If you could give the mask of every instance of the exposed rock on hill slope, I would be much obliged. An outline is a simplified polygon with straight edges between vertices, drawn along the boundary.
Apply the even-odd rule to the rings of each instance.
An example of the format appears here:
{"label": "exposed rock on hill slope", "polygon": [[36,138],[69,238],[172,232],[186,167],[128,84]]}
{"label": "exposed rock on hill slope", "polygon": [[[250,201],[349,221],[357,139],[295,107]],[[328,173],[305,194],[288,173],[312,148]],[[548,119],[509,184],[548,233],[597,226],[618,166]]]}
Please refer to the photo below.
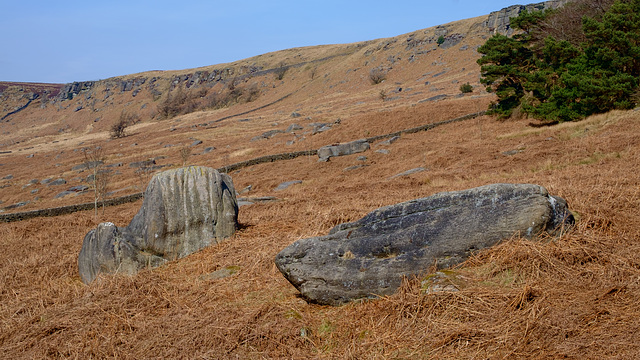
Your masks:
{"label": "exposed rock on hill slope", "polygon": [[181,258],[232,235],[237,227],[238,208],[233,183],[228,175],[219,173],[211,168],[197,167],[189,167],[164,172],[155,176],[146,190],[143,205],[127,227],[120,228],[109,222],[100,224],[95,230],[91,230],[85,237],[78,261],[79,274],[84,283],[92,282],[100,273],[119,273],[132,274],[143,268],[160,266],[167,261]]}
{"label": "exposed rock on hill slope", "polygon": [[520,184],[495,184],[462,191],[436,194],[432,196],[378,209],[357,221],[336,226],[325,236],[299,240],[276,255],[276,264],[285,277],[310,301],[330,305],[339,305],[351,300],[393,294],[401,284],[403,278],[425,273],[434,265],[439,268],[449,267],[465,260],[472,252],[492,246],[515,235],[531,238],[545,232],[553,235],[563,232],[575,222],[563,199],[549,195],[546,189],[538,185]]}

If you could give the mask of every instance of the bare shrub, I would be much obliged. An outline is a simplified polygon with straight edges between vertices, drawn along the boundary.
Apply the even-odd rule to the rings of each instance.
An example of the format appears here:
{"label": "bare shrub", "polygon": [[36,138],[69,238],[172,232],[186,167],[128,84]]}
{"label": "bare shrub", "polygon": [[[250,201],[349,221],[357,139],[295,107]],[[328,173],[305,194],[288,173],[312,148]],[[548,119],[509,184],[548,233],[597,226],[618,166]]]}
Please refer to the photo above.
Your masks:
{"label": "bare shrub", "polygon": [[134,113],[130,113],[123,111],[120,115],[119,119],[111,126],[110,135],[112,139],[121,138],[127,136],[125,131],[128,126],[135,124],[139,120],[139,116]]}
{"label": "bare shrub", "polygon": [[185,167],[191,154],[191,148],[188,146],[183,146],[180,150],[180,157],[182,161],[182,166]]}
{"label": "bare shrub", "polygon": [[275,70],[276,78],[278,80],[283,80],[284,77],[289,68],[289,66],[287,66],[285,62],[281,62]]}
{"label": "bare shrub", "polygon": [[161,117],[167,119],[183,114],[189,113],[195,111],[198,107],[196,96],[194,96],[190,93],[185,92],[182,88],[178,88],[173,94],[170,92],[162,103],[158,107],[158,111]]}
{"label": "bare shrub", "polygon": [[94,216],[97,220],[97,204],[100,199],[104,199],[107,191],[109,181],[109,177],[101,175],[104,173],[102,167],[106,158],[103,148],[97,147],[91,150],[89,149],[84,149],[83,153],[85,160],[85,168],[92,173],[91,180],[91,186],[94,191]]}
{"label": "bare shrub", "polygon": [[378,84],[386,80],[387,75],[387,71],[379,67],[378,67],[371,69],[369,74],[369,78],[373,85]]}

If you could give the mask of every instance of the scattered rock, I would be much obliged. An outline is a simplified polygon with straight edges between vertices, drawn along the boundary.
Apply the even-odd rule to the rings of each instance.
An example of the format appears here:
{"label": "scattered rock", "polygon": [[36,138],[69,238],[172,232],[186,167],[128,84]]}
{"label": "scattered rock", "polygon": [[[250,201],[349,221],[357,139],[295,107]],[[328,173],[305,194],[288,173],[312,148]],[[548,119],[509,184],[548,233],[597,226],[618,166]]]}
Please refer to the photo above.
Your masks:
{"label": "scattered rock", "polygon": [[367,159],[367,157],[365,156],[358,156],[357,159],[359,161],[366,161]]}
{"label": "scattered rock", "polygon": [[294,131],[303,130],[303,127],[297,124],[292,124],[287,128],[286,132],[289,133],[293,132]]}
{"label": "scattered rock", "polygon": [[63,191],[54,196],[54,199],[57,199],[62,198],[68,195],[74,194],[78,194],[76,192],[70,191]]}
{"label": "scattered rock", "polygon": [[152,167],[156,164],[156,160],[154,159],[149,159],[149,160],[134,162],[130,163],[129,166],[129,167],[134,168],[148,168]]}
{"label": "scattered rock", "polygon": [[374,152],[383,154],[387,155],[390,154],[390,151],[386,149],[381,149],[377,150]]}
{"label": "scattered rock", "polygon": [[96,168],[104,164],[104,162],[102,161],[87,161],[87,162],[72,167],[72,171],[78,171]]}
{"label": "scattered rock", "polygon": [[191,148],[192,147],[199,145],[203,143],[201,140],[196,140],[191,144]]}
{"label": "scattered rock", "polygon": [[48,179],[44,179],[40,181],[40,184],[45,185],[49,183],[54,179],[51,178],[46,178]]}
{"label": "scattered rock", "polygon": [[434,101],[443,100],[441,99],[446,99],[448,96],[444,94],[440,94],[442,95],[438,95],[422,100],[420,100],[419,103],[429,102]]}
{"label": "scattered rock", "polygon": [[192,166],[163,172],[153,177],[146,190],[142,207],[127,227],[120,228],[111,223],[103,223],[86,235],[78,260],[78,269],[83,282],[90,283],[101,273],[117,273],[133,274],[142,268],[159,266],[168,261],[178,259],[231,236],[237,228],[238,207],[231,178],[210,168]]}
{"label": "scattered rock", "polygon": [[406,176],[417,173],[425,171],[426,169],[422,167],[418,167],[395,175],[391,177],[390,178],[390,179],[394,179],[394,178]]}
{"label": "scattered rock", "polygon": [[217,148],[213,147],[207,147],[203,150],[203,154],[205,154],[209,153]]}
{"label": "scattered rock", "polygon": [[61,179],[57,179],[48,183],[48,186],[56,186],[63,185],[67,184],[67,181],[65,179],[59,178]]}
{"label": "scattered rock", "polygon": [[275,188],[274,187],[273,191],[280,191],[284,190],[293,185],[302,183],[302,180],[292,180],[294,181],[290,181],[284,182],[280,184]]}
{"label": "scattered rock", "polygon": [[277,197],[268,196],[264,196],[266,197],[248,197],[238,198],[238,206],[245,206],[252,205],[256,203],[267,203],[277,201]]}
{"label": "scattered rock", "polygon": [[302,116],[302,115],[294,111],[293,113],[292,111],[291,117],[294,118],[298,118]]}
{"label": "scattered rock", "polygon": [[401,136],[393,136],[393,137],[387,140],[379,142],[376,146],[387,146],[392,144],[401,138],[399,137]]}
{"label": "scattered rock", "polygon": [[11,205],[8,206],[3,208],[3,210],[11,210],[28,205],[31,202],[29,201],[24,201],[26,202],[21,202]]}
{"label": "scattered rock", "polygon": [[359,220],[334,227],[328,235],[299,240],[283,250],[276,257],[275,262],[278,268],[291,284],[297,288],[308,301],[322,304],[339,305],[355,299],[371,298],[393,294],[401,284],[403,278],[424,274],[435,264],[439,268],[450,267],[463,261],[474,252],[495,245],[501,241],[518,235],[531,238],[543,233],[559,235],[575,222],[564,199],[549,195],[546,189],[538,185],[524,184],[494,184],[462,191],[441,193],[431,196],[377,209]]}
{"label": "scattered rock", "polygon": [[349,155],[363,152],[369,149],[371,145],[364,139],[363,139],[343,144],[325,146],[317,150],[320,161],[326,161],[332,157]]}
{"label": "scattered rock", "polygon": [[9,174],[2,178],[4,180],[10,180],[14,178],[12,174]]}
{"label": "scattered rock", "polygon": [[280,133],[284,133],[284,131],[282,130],[272,130],[265,132],[262,134],[251,139],[251,141],[255,141],[265,139],[269,139]]}
{"label": "scattered rock", "polygon": [[86,191],[89,189],[88,186],[82,185],[76,185],[78,186],[74,186],[66,190],[70,192],[75,192],[77,193]]}
{"label": "scattered rock", "polygon": [[345,171],[351,171],[356,170],[367,166],[369,165],[361,164],[360,165],[356,165],[348,167],[342,170]]}
{"label": "scattered rock", "polygon": [[321,124],[323,125],[314,126],[312,131],[312,135],[316,135],[316,134],[328,131],[332,129],[331,125],[327,124]]}

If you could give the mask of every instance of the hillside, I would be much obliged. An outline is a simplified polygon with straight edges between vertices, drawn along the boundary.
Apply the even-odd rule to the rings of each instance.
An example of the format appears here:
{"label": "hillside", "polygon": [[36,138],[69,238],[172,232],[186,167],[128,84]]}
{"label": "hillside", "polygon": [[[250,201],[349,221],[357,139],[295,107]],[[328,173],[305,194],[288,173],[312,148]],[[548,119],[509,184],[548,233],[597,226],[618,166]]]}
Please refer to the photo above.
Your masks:
{"label": "hillside", "polygon": [[[93,211],[0,224],[0,304],[0,350],[10,358],[485,358],[635,358],[639,352],[640,258],[638,254],[640,189],[640,111],[611,112],[578,122],[540,128],[529,127],[530,119],[502,121],[482,116],[407,135],[389,145],[373,143],[364,160],[352,155],[319,162],[315,155],[246,167],[230,172],[237,190],[249,189],[243,197],[276,197],[276,201],[243,206],[239,215],[241,230],[227,242],[133,277],[110,276],[88,286],[81,284],[76,263],[84,235],[101,220],[123,225],[130,221],[141,201],[105,208],[95,219]],[[289,49],[231,63],[180,71],[156,71],[64,85],[0,84],[0,200],[5,214],[94,201],[91,191],[58,195],[74,186],[90,186],[89,172],[77,166],[85,161],[83,149],[102,148],[111,174],[110,198],[140,192],[154,171],[189,164],[219,167],[265,155],[307,150],[442,121],[485,110],[495,98],[480,86],[477,47],[496,31],[508,32],[507,18],[522,8],[514,6],[489,15],[455,22],[394,37],[351,44]],[[459,291],[428,294],[421,287],[421,279],[409,279],[397,295],[335,308],[305,303],[274,266],[274,255],[297,239],[324,234],[336,224],[357,219],[376,208],[444,191],[457,190],[498,182],[539,184],[567,200],[579,219],[575,229],[556,241],[529,241],[515,238],[475,256],[446,275]],[[161,115],[166,99],[182,93],[195,111],[169,118]],[[110,139],[109,129],[124,111],[138,119],[121,139]],[[206,108],[220,94],[230,92],[230,86],[246,90],[230,107]],[[137,162],[154,160],[155,170],[139,172]],[[279,184],[294,179],[302,182],[283,191],[273,191]],[[216,278],[216,270],[235,268],[233,276]],[[426,170],[399,178],[394,175],[420,167]],[[460,84],[472,84],[473,92],[462,95]],[[371,75],[381,73],[387,78],[375,85]],[[184,148],[192,153],[186,160],[180,155]]]}

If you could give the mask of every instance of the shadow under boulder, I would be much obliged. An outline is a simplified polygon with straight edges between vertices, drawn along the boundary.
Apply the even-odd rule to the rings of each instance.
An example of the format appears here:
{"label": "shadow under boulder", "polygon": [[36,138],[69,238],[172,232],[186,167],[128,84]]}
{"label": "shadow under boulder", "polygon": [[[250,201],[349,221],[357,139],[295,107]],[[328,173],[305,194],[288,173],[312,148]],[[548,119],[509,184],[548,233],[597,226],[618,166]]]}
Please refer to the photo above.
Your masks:
{"label": "shadow under boulder", "polygon": [[238,206],[232,179],[226,174],[222,174],[212,168],[192,166],[159,173],[152,178],[145,192],[143,204],[128,226],[120,228],[109,222],[100,224],[85,236],[78,260],[79,275],[84,283],[90,283],[101,273],[120,273],[133,274],[143,268],[159,266],[168,261],[181,258],[233,235],[237,227]]}
{"label": "shadow under boulder", "polygon": [[543,233],[558,235],[575,222],[563,198],[549,195],[545,187],[528,184],[494,184],[456,192],[446,192],[427,197],[377,209],[359,220],[334,227],[328,235],[298,240],[277,255],[275,261],[278,268],[291,284],[298,289],[306,300],[320,304],[339,305],[356,299],[369,298],[393,294],[401,284],[404,277],[425,274],[434,264],[438,268],[448,267],[462,262],[475,251],[492,246],[513,236],[532,238]]}

